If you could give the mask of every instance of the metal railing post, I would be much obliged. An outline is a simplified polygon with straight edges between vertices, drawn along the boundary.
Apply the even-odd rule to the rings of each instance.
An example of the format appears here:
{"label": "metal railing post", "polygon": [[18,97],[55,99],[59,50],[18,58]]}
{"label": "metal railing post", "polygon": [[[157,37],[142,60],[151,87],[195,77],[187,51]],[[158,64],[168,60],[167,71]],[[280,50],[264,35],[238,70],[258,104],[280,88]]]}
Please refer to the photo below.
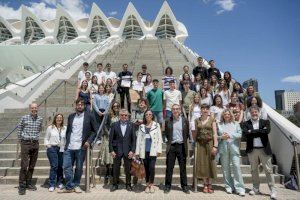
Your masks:
{"label": "metal railing post", "polygon": [[66,92],[66,85],[67,83],[65,79],[64,84],[64,101],[65,107],[67,105],[67,101]]}
{"label": "metal railing post", "polygon": [[197,143],[195,140],[194,153],[194,161],[193,176],[193,184],[194,188],[193,188],[195,193],[198,192],[197,189],[198,184],[197,171]]}
{"label": "metal railing post", "polygon": [[47,99],[45,99],[44,104],[44,117],[45,123],[45,127],[47,127]]}
{"label": "metal railing post", "polygon": [[298,191],[300,191],[300,180],[299,176],[300,178],[300,173],[299,160],[298,151],[297,147],[298,145],[297,141],[293,141],[292,144],[293,142],[294,150],[295,161],[296,169],[297,179]]}
{"label": "metal railing post", "polygon": [[85,173],[86,171],[85,176],[85,191],[86,193],[90,192],[90,146],[88,146],[88,148],[86,150],[86,169]]}

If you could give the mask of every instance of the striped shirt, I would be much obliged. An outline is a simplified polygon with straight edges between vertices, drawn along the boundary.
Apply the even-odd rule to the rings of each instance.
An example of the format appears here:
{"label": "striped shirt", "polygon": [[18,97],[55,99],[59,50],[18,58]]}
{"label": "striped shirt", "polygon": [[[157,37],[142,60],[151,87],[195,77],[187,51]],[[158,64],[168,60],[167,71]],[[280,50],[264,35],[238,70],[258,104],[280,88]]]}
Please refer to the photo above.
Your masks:
{"label": "striped shirt", "polygon": [[22,140],[39,140],[39,135],[41,131],[43,122],[43,120],[40,116],[34,117],[30,114],[22,117],[19,124],[18,123],[17,135],[18,133],[18,138]]}

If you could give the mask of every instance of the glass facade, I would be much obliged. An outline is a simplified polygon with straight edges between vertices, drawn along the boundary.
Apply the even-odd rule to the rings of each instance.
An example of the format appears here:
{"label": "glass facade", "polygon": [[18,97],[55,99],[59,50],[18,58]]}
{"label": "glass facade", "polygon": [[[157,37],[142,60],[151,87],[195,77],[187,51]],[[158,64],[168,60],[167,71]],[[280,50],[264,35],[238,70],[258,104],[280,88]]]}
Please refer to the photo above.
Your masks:
{"label": "glass facade", "polygon": [[0,43],[5,41],[11,38],[12,38],[12,34],[11,33],[1,21],[0,23]]}
{"label": "glass facade", "polygon": [[137,39],[141,38],[144,35],[142,30],[135,16],[131,15],[127,18],[127,19],[123,32],[122,36],[126,39]]}
{"label": "glass facade", "polygon": [[93,20],[90,36],[91,39],[94,43],[98,43],[110,37],[110,33],[106,25],[100,16],[95,16]]}
{"label": "glass facade", "polygon": [[176,35],[176,33],[172,22],[170,18],[166,13],[165,15],[163,15],[159,23],[158,27],[156,31],[155,36],[159,38],[166,38],[175,37]]}
{"label": "glass facade", "polygon": [[78,35],[75,29],[71,23],[66,17],[62,16],[59,20],[59,25],[57,37],[58,42],[62,44],[65,43],[69,42],[69,41],[74,39],[79,36]]}
{"label": "glass facade", "polygon": [[24,44],[30,44],[35,42],[41,39],[45,38],[45,35],[43,31],[37,23],[30,17],[26,17],[25,22],[25,29]]}

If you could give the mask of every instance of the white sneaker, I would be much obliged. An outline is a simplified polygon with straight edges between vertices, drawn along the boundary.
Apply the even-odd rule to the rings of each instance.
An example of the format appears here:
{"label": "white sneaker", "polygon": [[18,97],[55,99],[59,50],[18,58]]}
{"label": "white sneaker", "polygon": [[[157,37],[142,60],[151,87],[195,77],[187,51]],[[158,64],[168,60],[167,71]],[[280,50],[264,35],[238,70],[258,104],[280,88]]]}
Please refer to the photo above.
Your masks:
{"label": "white sneaker", "polygon": [[245,196],[245,192],[239,192],[239,196],[244,197]]}
{"label": "white sneaker", "polygon": [[63,188],[64,190],[64,185],[63,184],[59,184],[58,188],[62,190]]}
{"label": "white sneaker", "polygon": [[49,187],[48,191],[49,189],[49,192],[52,192],[56,189],[53,187]]}
{"label": "white sneaker", "polygon": [[271,188],[270,198],[274,200],[277,198],[277,191],[273,188],[272,190]]}
{"label": "white sneaker", "polygon": [[80,187],[78,186],[77,185],[74,189],[75,193],[82,193],[82,191]]}
{"label": "white sneaker", "polygon": [[249,193],[249,195],[256,195],[260,194],[260,193],[259,189],[257,189],[253,188]]}

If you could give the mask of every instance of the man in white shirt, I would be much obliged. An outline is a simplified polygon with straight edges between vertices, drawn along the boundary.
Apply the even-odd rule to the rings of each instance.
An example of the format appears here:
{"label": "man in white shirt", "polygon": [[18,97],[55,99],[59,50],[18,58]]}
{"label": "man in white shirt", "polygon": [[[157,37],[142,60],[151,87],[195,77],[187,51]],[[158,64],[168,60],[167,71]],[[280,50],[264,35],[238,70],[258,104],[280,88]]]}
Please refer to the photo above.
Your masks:
{"label": "man in white shirt", "polygon": [[[76,112],[69,115],[66,133],[66,140],[65,149],[63,157],[63,166],[66,183],[65,189],[57,191],[60,193],[69,193],[73,192],[80,193],[82,192],[79,186],[83,170],[83,163],[85,159],[86,150],[93,142],[96,136],[96,132],[98,131],[98,127],[96,121],[89,111],[84,111],[85,107],[84,100],[80,98],[76,100]],[[73,171],[73,167],[76,162],[75,169]],[[101,138],[101,135],[98,137]]]}
{"label": "man in white shirt", "polygon": [[105,73],[105,80],[110,79],[111,79],[113,83],[113,87],[116,83],[117,81],[117,76],[115,72],[111,71],[111,64],[109,63],[107,63],[106,66],[107,71]]}
{"label": "man in white shirt", "polygon": [[88,73],[93,74],[89,71],[88,70],[89,64],[86,62],[84,62],[82,66],[83,67],[83,71],[82,69],[78,74],[78,83],[79,87],[81,83],[84,79],[85,81],[85,76],[86,72],[90,72]]}
{"label": "man in white shirt", "polygon": [[103,84],[101,83],[105,83],[105,72],[103,71],[103,67],[102,63],[98,63],[97,66],[97,70],[99,70],[95,72],[94,75],[95,76],[97,77],[97,81],[98,85]]}
{"label": "man in white shirt", "polygon": [[272,153],[268,137],[268,135],[270,132],[270,124],[269,120],[259,119],[259,107],[255,106],[250,107],[251,119],[241,124],[241,126],[243,131],[243,135],[246,139],[246,152],[248,156],[251,167],[251,171],[253,184],[253,189],[248,193],[251,195],[260,194],[259,188],[260,184],[259,177],[259,173],[258,169],[261,161],[262,166],[263,166],[271,193],[270,194],[271,199],[276,199],[276,193],[272,162]]}
{"label": "man in white shirt", "polygon": [[182,103],[182,95],[180,91],[176,89],[175,81],[174,80],[170,80],[169,83],[170,89],[164,92],[164,107],[166,110],[166,117],[169,118],[171,117],[172,113],[172,106],[175,104],[181,105]]}

